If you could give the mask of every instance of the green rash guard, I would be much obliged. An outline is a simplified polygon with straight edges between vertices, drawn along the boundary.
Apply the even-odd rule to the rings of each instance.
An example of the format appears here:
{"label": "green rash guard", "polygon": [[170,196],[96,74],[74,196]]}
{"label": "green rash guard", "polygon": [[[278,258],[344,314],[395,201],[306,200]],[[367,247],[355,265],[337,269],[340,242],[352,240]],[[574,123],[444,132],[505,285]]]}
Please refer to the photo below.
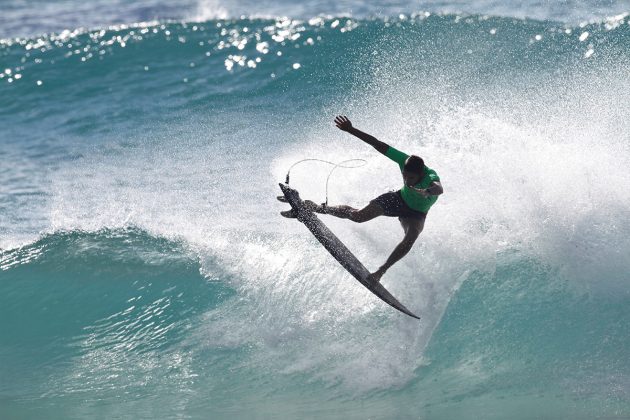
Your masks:
{"label": "green rash guard", "polygon": [[[412,209],[420,212],[427,213],[430,208],[437,200],[439,196],[431,196],[427,198],[424,197],[406,185],[404,185],[400,191],[404,202]],[[433,182],[439,182],[440,178],[434,170],[424,166],[425,175],[421,180],[421,181],[414,185],[415,188],[424,189],[428,187]],[[405,161],[410,156],[390,146],[386,152],[385,155],[399,165],[401,172],[403,172]]]}

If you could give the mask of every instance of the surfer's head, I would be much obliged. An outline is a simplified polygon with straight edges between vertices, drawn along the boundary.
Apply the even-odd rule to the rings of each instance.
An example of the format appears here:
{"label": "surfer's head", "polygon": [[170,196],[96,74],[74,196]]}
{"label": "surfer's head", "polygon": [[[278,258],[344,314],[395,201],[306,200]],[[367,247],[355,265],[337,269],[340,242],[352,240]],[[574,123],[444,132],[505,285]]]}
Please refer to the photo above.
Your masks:
{"label": "surfer's head", "polygon": [[419,182],[424,177],[425,173],[425,168],[423,159],[415,155],[410,155],[406,160],[403,169],[403,177],[405,185],[412,186]]}

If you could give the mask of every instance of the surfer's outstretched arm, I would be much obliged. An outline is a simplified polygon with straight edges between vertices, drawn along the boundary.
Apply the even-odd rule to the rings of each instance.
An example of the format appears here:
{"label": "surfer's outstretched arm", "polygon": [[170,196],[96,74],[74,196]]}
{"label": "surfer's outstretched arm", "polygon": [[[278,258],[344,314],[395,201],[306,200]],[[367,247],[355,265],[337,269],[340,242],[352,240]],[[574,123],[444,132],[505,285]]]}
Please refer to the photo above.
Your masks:
{"label": "surfer's outstretched arm", "polygon": [[335,119],[335,124],[340,130],[345,131],[359,138],[373,147],[378,151],[384,155],[388,151],[389,145],[379,140],[372,136],[353,127],[349,119],[345,116],[337,116]]}

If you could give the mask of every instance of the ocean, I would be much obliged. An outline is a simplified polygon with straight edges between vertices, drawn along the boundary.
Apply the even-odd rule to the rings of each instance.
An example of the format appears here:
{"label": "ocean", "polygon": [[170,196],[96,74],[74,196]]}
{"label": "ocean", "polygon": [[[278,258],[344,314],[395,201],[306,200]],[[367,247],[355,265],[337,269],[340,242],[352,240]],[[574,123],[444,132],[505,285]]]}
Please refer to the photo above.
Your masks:
{"label": "ocean", "polygon": [[[505,2],[482,0],[360,2],[320,0],[307,3],[256,1],[76,1],[5,0],[0,9],[0,419],[224,419],[563,419],[630,418],[630,14],[630,2],[593,0]],[[278,215],[288,206],[275,200],[290,165],[308,158],[337,162],[363,158],[365,165],[338,169],[318,161],[301,162],[291,170],[291,185],[309,200],[362,207],[378,195],[402,186],[398,166],[334,125],[334,115],[347,115],[356,127],[409,154],[417,154],[439,174],[445,191],[429,213],[425,228],[411,252],[385,274],[382,282],[420,321],[397,312],[365,289],[324,250],[301,223]],[[323,215],[322,219],[372,272],[383,263],[404,234],[396,218],[381,217],[361,225]]]}

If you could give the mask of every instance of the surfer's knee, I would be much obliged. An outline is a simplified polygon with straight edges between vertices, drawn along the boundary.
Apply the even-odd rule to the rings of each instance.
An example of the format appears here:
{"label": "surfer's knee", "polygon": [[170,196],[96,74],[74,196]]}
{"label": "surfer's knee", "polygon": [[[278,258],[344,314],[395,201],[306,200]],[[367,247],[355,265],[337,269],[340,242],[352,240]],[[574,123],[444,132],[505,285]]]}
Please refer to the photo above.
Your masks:
{"label": "surfer's knee", "polygon": [[348,218],[352,221],[357,223],[361,223],[365,222],[369,220],[360,210],[354,210],[349,212],[348,213]]}
{"label": "surfer's knee", "polygon": [[375,202],[371,202],[369,205],[360,210],[354,210],[349,213],[349,219],[355,222],[360,223],[366,222],[384,214],[384,210]]}
{"label": "surfer's knee", "polygon": [[355,210],[349,213],[349,219],[353,221],[359,223],[363,223],[373,219],[381,215],[378,211],[373,211],[370,209],[364,209],[360,210]]}
{"label": "surfer's knee", "polygon": [[417,237],[423,230],[424,226],[425,218],[419,219],[414,219],[404,218],[400,217],[399,220],[403,229],[406,235],[408,233]]}
{"label": "surfer's knee", "polygon": [[424,225],[423,221],[399,219],[403,228],[405,235],[405,241],[409,241],[413,244],[423,230]]}

